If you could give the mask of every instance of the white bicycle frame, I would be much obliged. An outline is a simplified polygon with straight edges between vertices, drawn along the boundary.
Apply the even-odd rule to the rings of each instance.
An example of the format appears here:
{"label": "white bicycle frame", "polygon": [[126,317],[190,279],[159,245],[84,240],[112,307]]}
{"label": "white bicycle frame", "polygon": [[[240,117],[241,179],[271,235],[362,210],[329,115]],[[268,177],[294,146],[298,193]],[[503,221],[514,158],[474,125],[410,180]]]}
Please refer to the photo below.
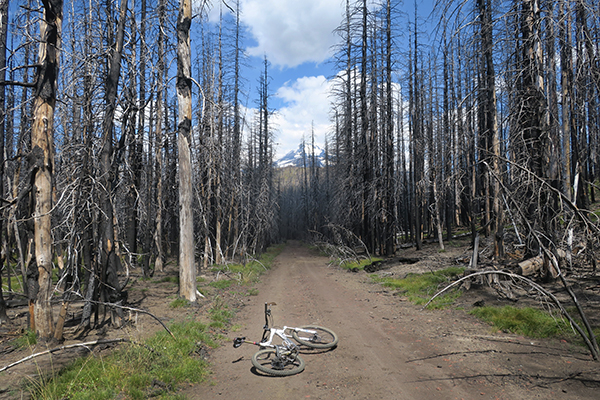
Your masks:
{"label": "white bicycle frame", "polygon": [[[234,338],[234,347],[238,347],[243,343],[247,343],[257,345],[264,348],[275,348],[277,351],[281,346],[288,350],[293,350],[299,347],[291,340],[292,336],[289,332],[294,331],[298,333],[305,333],[311,335],[317,335],[318,332],[313,330],[296,327],[285,326],[282,328],[269,327],[269,317],[271,317],[271,313],[270,306],[276,303],[265,303],[265,324],[263,328],[263,337],[260,342],[251,341],[244,338]],[[276,345],[272,343],[275,336],[277,336],[282,339],[282,345]],[[265,333],[269,331],[268,337]]]}
{"label": "white bicycle frame", "polygon": [[268,340],[256,343],[257,342],[252,342],[262,347],[272,347],[270,348],[277,347],[272,344],[273,339],[276,335],[281,338],[286,347],[289,348],[296,346],[298,346],[289,339],[292,338],[291,334],[286,333],[286,331],[293,331],[316,335],[317,331],[300,328],[284,326],[283,328],[268,328],[270,331],[269,335]]}
{"label": "white bicycle frame", "polygon": [[[238,348],[244,343],[256,345],[262,348],[252,356],[252,363],[258,371],[277,376],[286,376],[298,373],[304,370],[305,364],[299,354],[301,345],[311,348],[324,349],[329,349],[337,346],[338,339],[335,333],[329,329],[313,325],[307,325],[303,328],[299,327],[284,326],[280,328],[274,327],[274,321],[270,307],[276,303],[265,303],[264,313],[265,317],[265,323],[263,327],[262,338],[257,342],[248,340],[244,337],[234,337],[233,342],[233,347]],[[273,344],[275,337],[281,338],[282,344]],[[324,332],[326,340],[321,342],[320,331]],[[328,336],[331,336],[331,341],[327,342]]]}

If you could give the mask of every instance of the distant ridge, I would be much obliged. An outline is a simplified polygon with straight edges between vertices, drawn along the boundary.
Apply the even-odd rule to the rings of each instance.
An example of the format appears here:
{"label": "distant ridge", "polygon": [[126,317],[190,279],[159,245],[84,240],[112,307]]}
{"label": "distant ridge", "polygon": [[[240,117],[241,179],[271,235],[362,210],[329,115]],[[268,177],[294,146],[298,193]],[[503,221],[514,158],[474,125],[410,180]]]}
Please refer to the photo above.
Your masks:
{"label": "distant ridge", "polygon": [[[292,150],[274,163],[275,168],[283,168],[292,166],[297,167],[302,167],[304,164],[304,157],[306,157],[306,165],[310,166],[312,162],[312,146],[306,142],[303,149],[302,142],[296,150]],[[314,147],[315,159],[317,166],[321,167],[324,166],[325,160],[325,150],[316,144]]]}

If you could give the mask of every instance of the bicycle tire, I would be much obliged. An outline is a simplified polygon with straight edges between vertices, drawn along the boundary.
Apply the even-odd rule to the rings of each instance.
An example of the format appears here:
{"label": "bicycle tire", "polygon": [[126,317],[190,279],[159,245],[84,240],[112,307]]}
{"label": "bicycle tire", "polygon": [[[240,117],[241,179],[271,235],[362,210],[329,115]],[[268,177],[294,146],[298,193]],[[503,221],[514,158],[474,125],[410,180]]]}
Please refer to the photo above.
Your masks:
{"label": "bicycle tire", "polygon": [[276,366],[273,362],[276,356],[276,350],[271,348],[260,350],[252,356],[252,363],[256,369],[267,374],[277,376],[288,376],[300,373],[305,369],[305,362],[300,356],[296,355],[294,362],[288,362],[283,365]]}
{"label": "bicycle tire", "polygon": [[292,331],[292,337],[299,343],[306,346],[311,348],[322,349],[328,349],[333,348],[338,345],[339,339],[335,332],[327,328],[319,326],[313,325],[301,326],[302,329],[308,329],[312,330],[317,331],[317,334],[310,337],[305,337],[301,336],[304,332],[298,332],[295,330]]}

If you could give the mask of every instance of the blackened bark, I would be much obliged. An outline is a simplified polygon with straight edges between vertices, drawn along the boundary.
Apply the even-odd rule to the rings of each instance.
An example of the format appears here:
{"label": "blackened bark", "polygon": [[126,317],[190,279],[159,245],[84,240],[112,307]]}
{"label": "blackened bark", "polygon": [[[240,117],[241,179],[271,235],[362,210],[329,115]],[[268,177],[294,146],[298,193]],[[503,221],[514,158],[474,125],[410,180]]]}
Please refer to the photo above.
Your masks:
{"label": "blackened bark", "polygon": [[[5,85],[4,85],[6,74],[6,46],[8,18],[8,0],[0,0],[0,137],[0,199],[4,199],[4,186],[5,164],[4,160],[5,146],[5,123],[6,119],[5,108]],[[2,287],[2,276],[5,259],[5,252],[0,250],[0,325],[8,320]],[[6,239],[5,234],[5,212],[3,209],[0,213],[0,249],[6,249],[5,243]]]}
{"label": "blackened bark", "polygon": [[[101,182],[104,189],[101,193],[100,207],[102,211],[99,217],[99,232],[101,244],[100,259],[100,278],[101,300],[118,304],[122,302],[122,290],[118,278],[118,271],[120,267],[120,261],[116,253],[114,231],[112,195],[112,191],[115,174],[113,163],[113,144],[114,118],[116,107],[116,100],[119,81],[127,8],[127,0],[121,0],[116,36],[116,41],[112,54],[107,79],[105,85],[105,94],[106,108],[103,123],[102,149],[100,155]],[[112,325],[121,326],[122,308],[112,309]]]}

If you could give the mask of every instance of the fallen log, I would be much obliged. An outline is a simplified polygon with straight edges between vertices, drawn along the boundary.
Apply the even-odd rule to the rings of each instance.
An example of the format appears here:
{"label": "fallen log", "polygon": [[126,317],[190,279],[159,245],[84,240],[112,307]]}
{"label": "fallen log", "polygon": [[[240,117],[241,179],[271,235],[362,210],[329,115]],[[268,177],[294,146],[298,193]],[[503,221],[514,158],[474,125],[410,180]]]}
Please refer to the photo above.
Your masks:
{"label": "fallen log", "polygon": [[520,275],[525,276],[529,276],[537,274],[542,268],[544,263],[543,256],[539,254],[538,256],[522,261],[516,265],[518,266],[517,273]]}
{"label": "fallen log", "polygon": [[[534,275],[539,274],[547,278],[556,279],[558,276],[558,271],[553,265],[545,254],[541,254],[539,255],[523,261],[517,264],[517,274],[524,276],[530,276]],[[567,255],[563,250],[558,250],[557,253],[559,259],[563,259]]]}

